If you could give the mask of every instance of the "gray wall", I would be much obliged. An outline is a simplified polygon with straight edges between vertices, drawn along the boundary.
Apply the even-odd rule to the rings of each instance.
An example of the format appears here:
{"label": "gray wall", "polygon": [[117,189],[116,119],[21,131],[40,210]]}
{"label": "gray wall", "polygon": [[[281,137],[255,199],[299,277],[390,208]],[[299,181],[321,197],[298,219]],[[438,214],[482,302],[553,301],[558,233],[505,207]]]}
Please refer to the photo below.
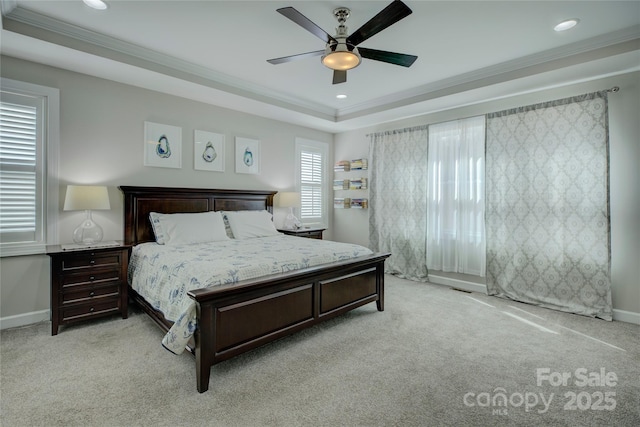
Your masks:
{"label": "gray wall", "polygon": [[[640,170],[636,165],[640,159],[640,73],[631,74],[454,109],[335,135],[242,113],[9,57],[2,57],[1,76],[60,89],[61,114],[60,157],[60,187],[61,207],[67,183],[109,185],[112,210],[96,212],[93,217],[103,225],[106,240],[121,239],[123,231],[122,197],[117,185],[179,186],[189,187],[290,190],[294,185],[294,137],[301,137],[330,143],[330,158],[349,159],[368,156],[368,133],[451,120],[618,86],[622,90],[609,96],[611,156],[612,283],[614,309],[640,314],[640,222],[637,214],[640,210]],[[49,258],[45,255],[0,258],[0,318],[49,310]],[[183,127],[182,169],[143,167],[143,121],[150,121]],[[226,161],[224,173],[193,170],[193,129],[226,134]],[[324,236],[337,240],[368,245],[368,210],[337,210],[331,213],[332,227]],[[262,140],[262,168],[260,176],[234,173],[233,136],[243,136]],[[62,241],[69,241],[72,231],[81,220],[82,213],[60,212],[59,235]]]}
{"label": "gray wall", "polygon": [[[596,91],[620,86],[620,92],[609,94],[611,246],[611,273],[613,306],[620,318],[620,310],[640,314],[640,215],[640,169],[638,165],[640,159],[640,73],[636,72],[569,86],[443,111],[336,135],[334,153],[335,159],[349,159],[367,155],[369,146],[369,133],[435,123],[483,114]],[[355,242],[368,246],[369,223],[365,212],[336,211],[334,215],[333,232],[336,240]]]}
{"label": "gray wall", "polygon": [[[60,208],[62,208],[67,184],[96,184],[109,186],[111,211],[94,211],[94,219],[104,228],[104,240],[123,239],[123,212],[122,195],[117,186],[128,185],[244,189],[294,190],[295,182],[295,138],[300,137],[329,143],[331,151],[333,134],[263,118],[156,92],[9,57],[3,55],[1,73],[3,77],[60,89]],[[0,263],[0,314],[2,318],[47,310],[49,306],[49,258],[45,255],[1,258]],[[143,167],[144,121],[149,121],[182,127],[182,169]],[[194,129],[226,134],[225,172],[194,171],[193,134]],[[234,141],[235,135],[261,140],[261,171],[259,175],[235,174]],[[60,211],[58,235],[62,243],[70,242],[72,233],[83,217],[83,212],[64,212]],[[276,209],[276,220],[281,212]]]}

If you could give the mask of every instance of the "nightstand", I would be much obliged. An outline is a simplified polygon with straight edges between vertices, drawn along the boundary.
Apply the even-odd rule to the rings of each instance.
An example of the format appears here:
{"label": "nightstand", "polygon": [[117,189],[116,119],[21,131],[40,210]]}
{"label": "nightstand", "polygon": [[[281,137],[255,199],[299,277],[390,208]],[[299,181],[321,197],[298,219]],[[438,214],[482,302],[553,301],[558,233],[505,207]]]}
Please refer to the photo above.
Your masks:
{"label": "nightstand", "polygon": [[287,235],[316,239],[323,239],[323,232],[326,228],[301,228],[294,230],[282,229],[278,229],[278,231]]}
{"label": "nightstand", "polygon": [[124,320],[128,317],[127,272],[130,246],[117,241],[117,245],[100,247],[73,249],[65,250],[62,245],[47,246],[47,253],[51,258],[51,303],[52,335],[56,335],[60,325],[83,321],[91,318],[116,314],[120,314]]}

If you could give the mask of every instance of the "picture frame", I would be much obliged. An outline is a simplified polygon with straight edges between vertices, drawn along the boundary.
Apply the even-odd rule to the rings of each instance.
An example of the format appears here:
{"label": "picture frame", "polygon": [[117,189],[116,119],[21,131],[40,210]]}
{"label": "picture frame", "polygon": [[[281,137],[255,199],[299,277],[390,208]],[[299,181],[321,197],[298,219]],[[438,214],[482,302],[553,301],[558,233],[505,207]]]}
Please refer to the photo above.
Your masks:
{"label": "picture frame", "polygon": [[253,174],[260,174],[260,141],[255,139],[240,137],[235,137],[235,167],[236,173]]}
{"label": "picture frame", "polygon": [[208,131],[194,130],[194,169],[199,170],[220,172],[224,172],[225,168],[225,135]]}
{"label": "picture frame", "polygon": [[144,121],[144,166],[172,168],[182,168],[182,128],[180,127]]}

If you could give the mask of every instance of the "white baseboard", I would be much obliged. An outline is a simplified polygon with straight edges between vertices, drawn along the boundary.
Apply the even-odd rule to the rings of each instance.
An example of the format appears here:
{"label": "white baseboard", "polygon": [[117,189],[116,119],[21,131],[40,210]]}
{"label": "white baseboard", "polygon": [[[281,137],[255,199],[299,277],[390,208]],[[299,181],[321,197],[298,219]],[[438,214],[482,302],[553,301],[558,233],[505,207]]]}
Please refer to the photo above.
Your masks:
{"label": "white baseboard", "polygon": [[[455,279],[430,275],[429,278],[429,282],[431,283],[448,286],[455,288],[473,292],[478,292],[486,294],[486,285]],[[640,313],[633,312],[617,309],[613,309],[613,320],[640,325]]]}
{"label": "white baseboard", "polygon": [[640,325],[640,313],[633,312],[622,310],[617,309],[613,309],[613,321],[620,321]]}
{"label": "white baseboard", "polygon": [[0,330],[23,326],[50,320],[50,310],[43,310],[40,311],[5,317],[0,318]]}

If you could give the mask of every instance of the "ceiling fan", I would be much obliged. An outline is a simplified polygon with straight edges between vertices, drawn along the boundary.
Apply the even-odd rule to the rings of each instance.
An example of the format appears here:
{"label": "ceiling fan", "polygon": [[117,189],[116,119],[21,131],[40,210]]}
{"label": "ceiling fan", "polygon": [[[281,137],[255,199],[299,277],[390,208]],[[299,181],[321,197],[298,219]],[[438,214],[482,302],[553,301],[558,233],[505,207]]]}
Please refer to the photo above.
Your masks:
{"label": "ceiling fan", "polygon": [[347,70],[354,68],[360,64],[361,58],[365,58],[402,66],[409,67],[415,62],[417,56],[366,48],[357,46],[364,41],[411,14],[412,10],[400,0],[395,0],[349,36],[345,23],[350,14],[350,10],[345,7],[336,8],[333,13],[340,25],[336,28],[336,35],[332,36],[303,15],[293,7],[285,7],[276,10],[280,13],[325,42],[326,46],[324,50],[315,51],[267,60],[271,64],[280,64],[309,57],[322,55],[322,63],[333,70],[333,84],[345,83],[347,79]]}

